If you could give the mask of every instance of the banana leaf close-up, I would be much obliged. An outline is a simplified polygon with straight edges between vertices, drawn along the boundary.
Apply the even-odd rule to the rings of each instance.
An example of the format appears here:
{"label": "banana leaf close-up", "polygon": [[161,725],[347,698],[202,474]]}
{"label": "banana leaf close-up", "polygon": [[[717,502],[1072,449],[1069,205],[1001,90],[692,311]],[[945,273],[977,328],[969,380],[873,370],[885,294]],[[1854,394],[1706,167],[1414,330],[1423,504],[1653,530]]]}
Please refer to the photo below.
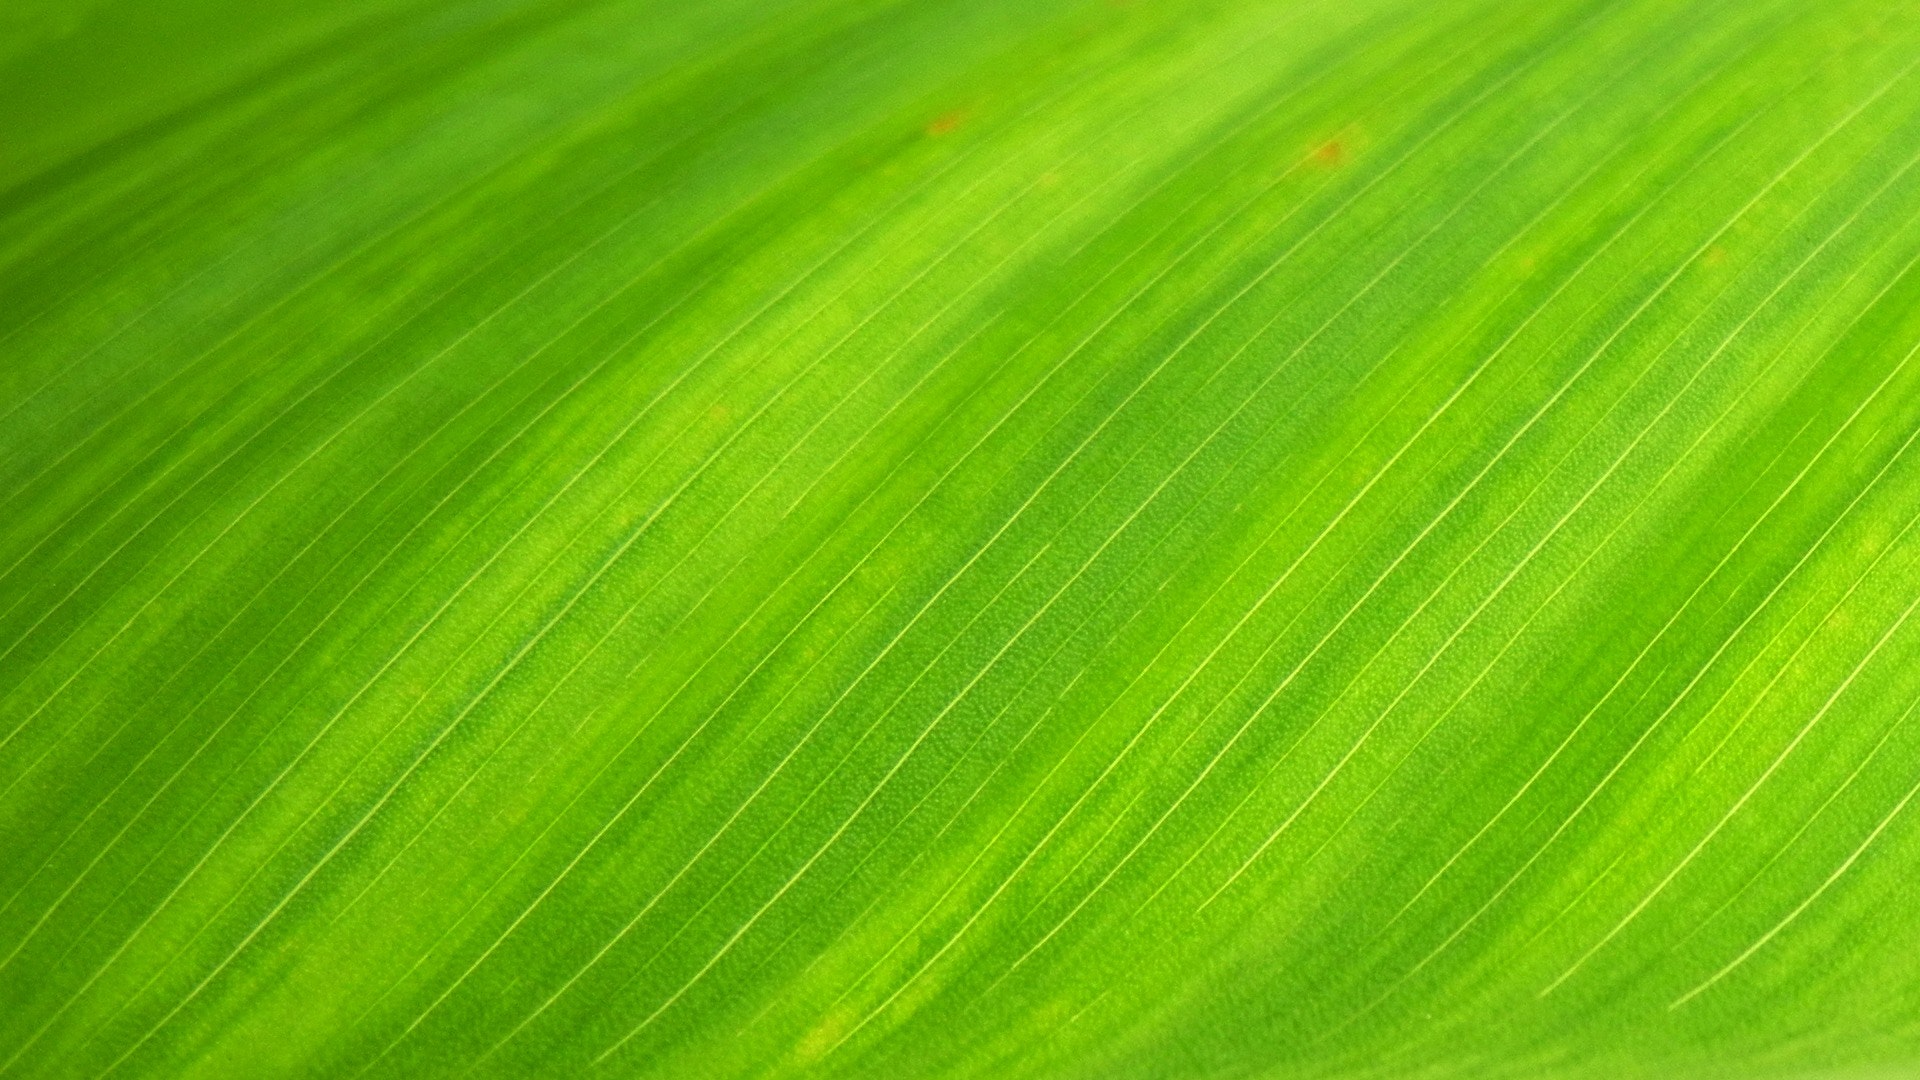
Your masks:
{"label": "banana leaf close-up", "polygon": [[1920,24],[1915,0],[11,0],[0,7],[0,1079],[1298,1080],[1920,1078]]}

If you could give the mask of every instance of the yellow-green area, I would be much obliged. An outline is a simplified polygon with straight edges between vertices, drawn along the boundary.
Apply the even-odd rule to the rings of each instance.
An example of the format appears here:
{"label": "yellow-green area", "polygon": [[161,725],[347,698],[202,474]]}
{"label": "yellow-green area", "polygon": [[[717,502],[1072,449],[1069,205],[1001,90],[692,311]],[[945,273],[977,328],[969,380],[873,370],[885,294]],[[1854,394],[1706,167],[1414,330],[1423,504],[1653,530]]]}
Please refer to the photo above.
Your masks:
{"label": "yellow-green area", "polygon": [[1064,1080],[1907,1077],[1920,1073],[1920,4],[1903,0],[14,0],[0,16],[0,1078],[773,1078]]}

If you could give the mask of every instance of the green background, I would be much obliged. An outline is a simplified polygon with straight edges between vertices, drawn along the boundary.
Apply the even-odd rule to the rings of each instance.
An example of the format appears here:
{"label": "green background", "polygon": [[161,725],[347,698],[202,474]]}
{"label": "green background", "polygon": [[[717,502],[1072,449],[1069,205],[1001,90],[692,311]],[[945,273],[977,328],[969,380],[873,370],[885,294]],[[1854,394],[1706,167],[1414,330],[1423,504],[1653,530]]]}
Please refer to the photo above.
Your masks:
{"label": "green background", "polygon": [[1920,1076],[1920,452],[1920,8],[1905,0],[317,0],[12,2],[0,16],[0,1077],[1707,1077]]}

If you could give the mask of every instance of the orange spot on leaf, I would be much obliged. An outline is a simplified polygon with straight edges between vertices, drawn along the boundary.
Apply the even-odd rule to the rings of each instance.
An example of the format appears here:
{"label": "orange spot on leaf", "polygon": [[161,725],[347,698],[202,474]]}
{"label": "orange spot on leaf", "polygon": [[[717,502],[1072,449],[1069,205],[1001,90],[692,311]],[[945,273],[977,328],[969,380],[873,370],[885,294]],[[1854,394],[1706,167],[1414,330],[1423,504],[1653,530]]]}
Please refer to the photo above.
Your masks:
{"label": "orange spot on leaf", "polygon": [[1342,143],[1338,140],[1329,140],[1315,149],[1312,155],[1315,160],[1323,164],[1332,165],[1339,165],[1345,160],[1346,152]]}
{"label": "orange spot on leaf", "polygon": [[936,118],[927,125],[925,129],[926,133],[931,136],[941,136],[956,130],[966,120],[964,115],[959,109],[944,114]]}

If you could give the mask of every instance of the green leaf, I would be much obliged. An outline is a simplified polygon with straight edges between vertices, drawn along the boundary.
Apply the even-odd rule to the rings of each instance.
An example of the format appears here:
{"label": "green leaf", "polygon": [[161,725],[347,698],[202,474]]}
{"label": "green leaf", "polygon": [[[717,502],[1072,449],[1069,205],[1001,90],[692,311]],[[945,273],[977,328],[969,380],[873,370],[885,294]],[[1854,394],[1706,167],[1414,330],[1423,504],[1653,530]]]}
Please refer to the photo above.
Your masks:
{"label": "green leaf", "polygon": [[1920,7],[1907,0],[619,0],[15,0],[0,31],[0,1077],[1714,1077],[1914,1075],[1920,1049]]}

